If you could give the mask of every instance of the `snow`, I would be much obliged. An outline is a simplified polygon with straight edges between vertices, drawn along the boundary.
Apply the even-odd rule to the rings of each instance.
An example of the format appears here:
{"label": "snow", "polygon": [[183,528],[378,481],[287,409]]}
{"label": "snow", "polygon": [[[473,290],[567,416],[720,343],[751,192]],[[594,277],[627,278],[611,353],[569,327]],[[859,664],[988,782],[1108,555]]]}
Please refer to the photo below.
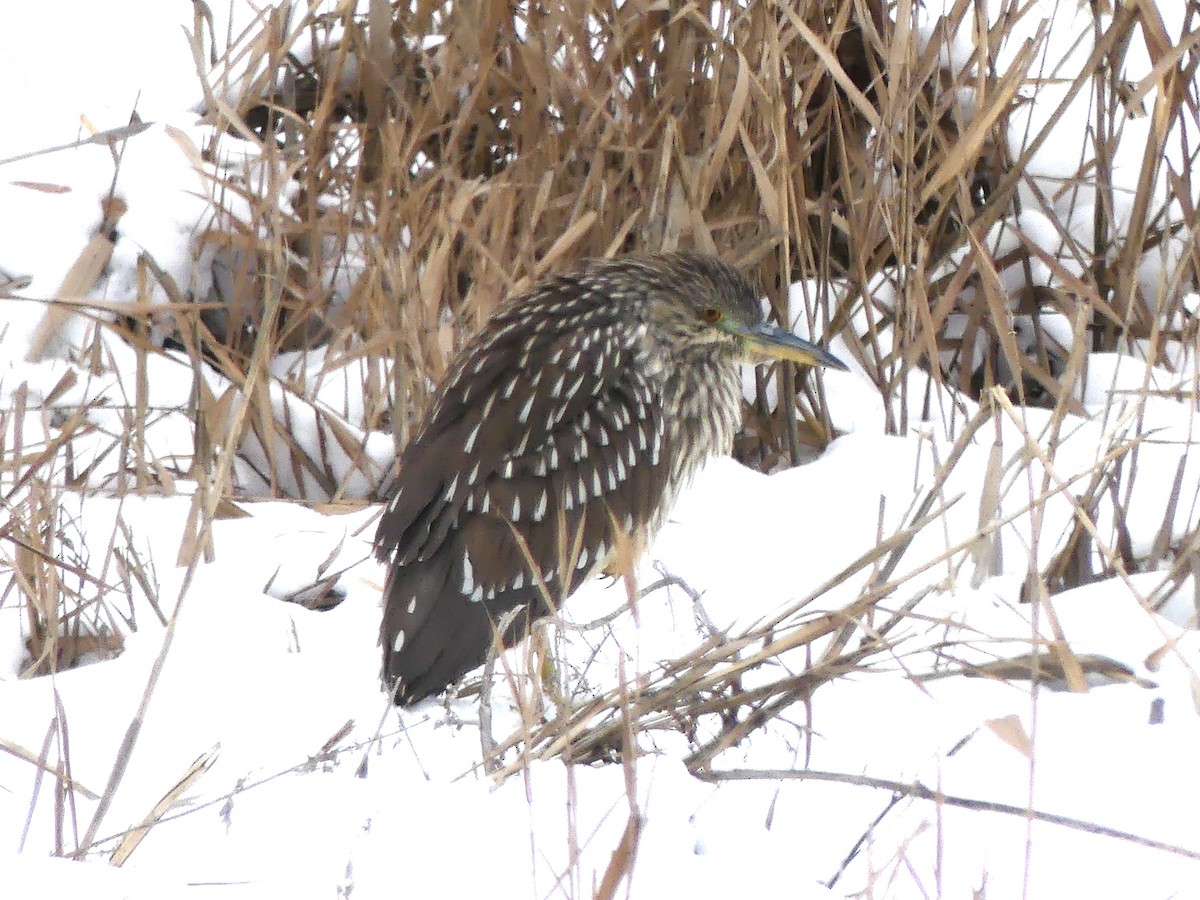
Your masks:
{"label": "snow", "polygon": [[[188,7],[131,2],[123,16],[84,2],[68,4],[53,34],[57,62],[41,53],[34,3],[5,11],[0,62],[6,93],[0,159],[77,140],[86,132],[126,126],[133,106],[150,126],[129,138],[119,164],[105,145],[73,147],[0,166],[0,276],[25,279],[6,304],[0,351],[4,447],[27,455],[1,483],[9,530],[43,511],[62,535],[49,551],[82,574],[72,583],[124,643],[121,654],[49,676],[26,677],[28,625],[13,566],[0,570],[0,877],[4,895],[124,898],[423,896],[551,897],[593,895],[630,833],[638,834],[627,896],[988,896],[1200,897],[1199,644],[1194,573],[1179,566],[1200,523],[1200,464],[1194,458],[1193,366],[1172,372],[1129,355],[1091,354],[1075,388],[1079,415],[1006,408],[1001,401],[971,442],[957,446],[980,406],[916,370],[904,377],[924,416],[903,434],[884,433],[901,393],[884,398],[860,367],[822,374],[839,437],[812,463],[767,476],[728,460],[712,461],[683,496],[636,576],[643,587],[669,573],[687,584],[651,591],[629,611],[624,583],[587,584],[549,633],[562,683],[577,702],[660,677],[663,663],[744,638],[743,658],[825,621],[841,625],[848,605],[881,595],[854,614],[888,633],[851,668],[714,758],[715,782],[694,776],[684,762],[724,724],[701,717],[694,735],[637,722],[636,755],[589,765],[505,754],[511,775],[497,780],[481,767],[481,708],[476,696],[392,709],[379,688],[377,638],[383,570],[370,553],[377,507],[338,512],[289,502],[241,502],[242,516],[214,520],[210,557],[188,559],[190,520],[204,493],[188,478],[197,379],[216,397],[237,387],[171,353],[144,355],[102,333],[103,365],[75,366],[56,345],[38,362],[24,359],[45,309],[103,217],[101,202],[114,184],[127,205],[107,270],[88,296],[117,303],[139,300],[138,255],[148,251],[186,295],[207,296],[227,262],[199,237],[213,220],[249,218],[243,200],[213,191],[216,172],[244,171],[246,185],[270,185],[249,145],[207,162],[195,152],[212,138],[190,113],[203,101],[184,29],[194,27]],[[292,420],[298,440],[323,443],[348,497],[366,497],[390,470],[391,437],[359,427],[368,362],[331,369],[321,351],[272,361],[271,408]],[[1082,693],[1016,679],[923,676],[1028,654],[1034,644],[1120,664],[1122,675]],[[493,738],[535,734],[555,709],[533,707],[524,677],[532,663],[520,648],[503,657],[490,701]],[[113,449],[129,430],[130,372],[146,365],[145,402],[158,412],[142,438],[163,473],[158,494],[121,493],[125,462]],[[1080,527],[1115,575],[1031,602],[1043,573]],[[1069,270],[1059,210],[1032,198],[1025,213],[992,229],[998,253],[1017,246],[1016,230]],[[742,687],[767,689],[859,646],[830,650],[832,638],[796,644],[743,673]],[[61,471],[42,489],[16,477],[82,407],[87,427],[70,438],[78,480]],[[249,493],[271,487],[266,473],[289,473],[285,451],[247,440],[235,461],[235,480]],[[1044,145],[1030,167],[1046,183],[1077,170],[1082,148]],[[1088,509],[1080,501],[1100,459],[1124,458],[1119,482]],[[951,71],[972,66],[973,36],[961,28],[938,58]],[[342,601],[324,612],[289,601],[327,578]],[[231,4],[213,31],[237,36],[256,17],[249,5]],[[1075,339],[1066,317],[1043,316],[1040,327],[1063,347]],[[1067,234],[1089,243],[1087,203],[1069,212]],[[317,497],[322,487],[303,471],[282,485],[286,492]],[[1056,12],[1054,29],[1091,28],[1083,12]],[[341,439],[366,448],[370,472],[355,469]],[[1146,285],[1175,265],[1170,255],[1147,262]],[[1048,92],[1021,115],[1046,117],[1058,103]],[[112,53],[136,19],[136,51]],[[1036,261],[1035,279],[1053,283],[1062,272]],[[918,34],[934,40],[938,23],[923,12]],[[935,801],[896,790],[914,784],[941,794]],[[804,309],[812,286],[794,286],[793,309]],[[66,338],[79,342],[91,327],[81,317]],[[1138,157],[1113,175],[1137,180]],[[1078,65],[1078,49],[1046,66]],[[606,627],[574,628],[615,612]]]}

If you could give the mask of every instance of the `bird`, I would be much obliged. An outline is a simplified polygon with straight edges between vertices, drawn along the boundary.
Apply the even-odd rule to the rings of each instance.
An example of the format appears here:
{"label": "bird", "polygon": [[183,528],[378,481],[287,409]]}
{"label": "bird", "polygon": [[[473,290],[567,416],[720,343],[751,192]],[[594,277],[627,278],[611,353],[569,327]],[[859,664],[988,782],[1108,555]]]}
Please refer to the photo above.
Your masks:
{"label": "bird", "polygon": [[667,518],[677,494],[709,456],[729,453],[742,416],[741,364],[777,359],[844,370],[847,366],[826,350],[765,321],[759,294],[738,270],[714,256],[690,251],[586,261],[572,271],[547,277],[527,291],[502,302],[452,361],[422,421],[404,451],[373,541],[377,559],[387,567],[380,634],[383,686],[396,704],[404,707],[441,692],[483,663],[495,643],[506,648],[518,642],[533,620],[553,613],[586,579],[617,566],[617,556],[646,548]]}

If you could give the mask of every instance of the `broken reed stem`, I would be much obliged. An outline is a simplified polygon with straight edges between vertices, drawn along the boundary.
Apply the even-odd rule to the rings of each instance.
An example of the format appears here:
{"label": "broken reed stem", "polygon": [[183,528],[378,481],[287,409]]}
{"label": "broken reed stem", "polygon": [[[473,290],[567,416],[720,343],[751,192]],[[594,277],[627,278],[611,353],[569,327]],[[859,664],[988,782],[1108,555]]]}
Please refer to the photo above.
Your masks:
{"label": "broken reed stem", "polygon": [[737,781],[769,780],[774,781],[816,781],[867,787],[891,792],[895,795],[930,801],[938,804],[985,812],[990,812],[1043,822],[1118,840],[1200,861],[1200,852],[1088,821],[1020,806],[958,796],[929,788],[918,782],[906,783],[867,776],[807,769],[802,770],[780,769],[728,769],[696,772],[699,779],[714,783]]}

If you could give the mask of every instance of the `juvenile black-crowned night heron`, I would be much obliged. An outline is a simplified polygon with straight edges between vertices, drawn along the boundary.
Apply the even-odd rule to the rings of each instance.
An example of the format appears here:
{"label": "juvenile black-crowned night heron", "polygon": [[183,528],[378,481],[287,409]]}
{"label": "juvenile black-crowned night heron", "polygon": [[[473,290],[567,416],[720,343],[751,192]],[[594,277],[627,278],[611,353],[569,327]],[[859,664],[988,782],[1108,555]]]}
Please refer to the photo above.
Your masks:
{"label": "juvenile black-crowned night heron", "polygon": [[587,263],[571,274],[552,277],[501,306],[456,357],[427,416],[402,455],[396,489],[381,519],[375,541],[376,556],[389,567],[381,632],[384,683],[400,705],[437,693],[484,660],[495,639],[507,646],[523,635],[530,620],[550,613],[589,576],[617,565],[618,548],[645,548],[667,517],[678,491],[707,457],[728,452],[740,421],[742,397],[739,364],[775,358],[845,369],[830,353],[764,321],[757,293],[737,271],[711,256],[679,253]]}

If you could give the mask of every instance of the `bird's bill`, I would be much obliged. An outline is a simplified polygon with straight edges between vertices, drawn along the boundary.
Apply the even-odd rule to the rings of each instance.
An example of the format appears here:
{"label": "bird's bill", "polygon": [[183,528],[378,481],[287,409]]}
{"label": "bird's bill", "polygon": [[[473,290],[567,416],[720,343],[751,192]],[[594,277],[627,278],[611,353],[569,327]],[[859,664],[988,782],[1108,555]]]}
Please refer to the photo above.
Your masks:
{"label": "bird's bill", "polygon": [[840,370],[848,370],[847,366],[839,359],[824,349],[785,330],[768,323],[760,323],[746,327],[738,327],[736,331],[744,340],[749,351],[755,354],[776,359],[786,360],[809,366],[823,366]]}

